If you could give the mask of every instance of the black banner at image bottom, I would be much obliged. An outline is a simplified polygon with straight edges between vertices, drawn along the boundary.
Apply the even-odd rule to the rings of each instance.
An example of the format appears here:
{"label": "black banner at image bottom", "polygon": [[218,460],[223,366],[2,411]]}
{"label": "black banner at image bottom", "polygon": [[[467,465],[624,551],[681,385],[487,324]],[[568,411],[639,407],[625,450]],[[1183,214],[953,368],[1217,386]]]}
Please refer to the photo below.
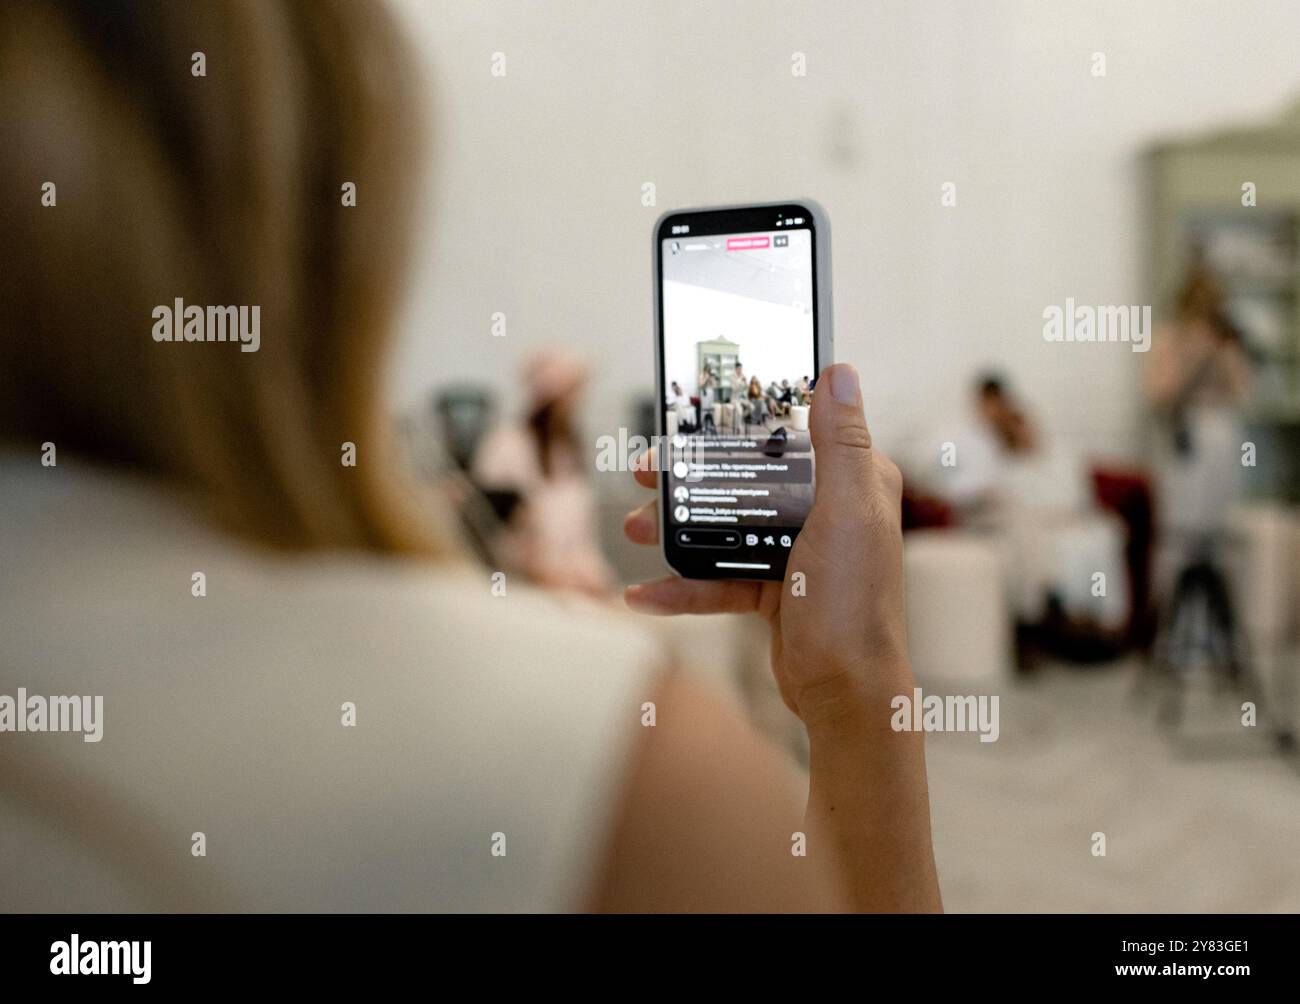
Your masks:
{"label": "black banner at image bottom", "polygon": [[493,989],[561,984],[611,989],[636,985],[666,989],[688,975],[694,985],[798,985],[815,969],[855,971],[866,988],[877,978],[919,977],[926,987],[996,985],[1033,987],[1127,980],[1168,979],[1222,986],[1223,980],[1295,979],[1295,917],[1249,915],[937,916],[633,916],[331,915],[9,915],[1,917],[0,958],[7,989],[36,984],[82,992],[286,987],[295,989],[400,988],[416,977],[431,987],[467,979]]}

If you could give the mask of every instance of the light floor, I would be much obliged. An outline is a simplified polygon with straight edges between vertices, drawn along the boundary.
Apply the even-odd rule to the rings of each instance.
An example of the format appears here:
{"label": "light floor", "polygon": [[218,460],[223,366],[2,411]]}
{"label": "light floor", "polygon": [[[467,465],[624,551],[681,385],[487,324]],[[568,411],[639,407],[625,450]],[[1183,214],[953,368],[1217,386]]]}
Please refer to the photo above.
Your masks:
{"label": "light floor", "polygon": [[[946,909],[951,912],[1300,911],[1300,767],[1276,754],[1263,731],[1240,729],[1232,697],[1193,701],[1189,734],[1229,740],[1217,746],[1189,742],[1190,754],[1179,756],[1155,723],[1154,707],[1135,698],[1132,688],[1136,662],[1100,669],[1053,667],[1001,691],[1000,740],[982,745],[975,735],[931,734],[927,745],[935,846]],[[1106,857],[1091,854],[1093,832],[1106,834]],[[1205,711],[1226,711],[1212,732]]]}

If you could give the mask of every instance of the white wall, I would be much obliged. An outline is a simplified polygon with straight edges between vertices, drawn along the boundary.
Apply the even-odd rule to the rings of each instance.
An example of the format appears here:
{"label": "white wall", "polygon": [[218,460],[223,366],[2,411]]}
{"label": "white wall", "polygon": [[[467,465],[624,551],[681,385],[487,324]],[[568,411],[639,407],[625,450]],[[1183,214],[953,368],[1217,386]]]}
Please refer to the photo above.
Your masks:
{"label": "white wall", "polygon": [[[1136,154],[1153,139],[1241,119],[1271,117],[1300,87],[1300,4],[1235,2],[795,3],[789,0],[476,2],[401,1],[429,52],[433,143],[432,203],[422,217],[428,238],[396,374],[398,403],[410,407],[438,383],[467,377],[512,387],[518,361],[532,346],[559,340],[591,357],[597,371],[590,411],[593,434],[624,423],[629,395],[652,389],[650,227],[663,208],[811,195],[828,207],[833,221],[837,353],[861,366],[872,426],[886,446],[957,413],[973,371],[994,363],[1018,381],[1048,431],[1092,452],[1123,456],[1133,449],[1140,419],[1135,382],[1143,358],[1122,345],[1051,345],[1042,338],[1042,310],[1050,303],[1141,303],[1143,217]],[[940,207],[940,185],[957,183],[958,207]],[[490,337],[492,312],[507,313],[508,336]],[[506,53],[507,77],[490,76],[491,53]],[[658,207],[641,206],[641,184],[657,185]],[[1090,75],[1094,51],[1106,53],[1107,76]],[[794,51],[806,53],[807,77],[790,73]]]}

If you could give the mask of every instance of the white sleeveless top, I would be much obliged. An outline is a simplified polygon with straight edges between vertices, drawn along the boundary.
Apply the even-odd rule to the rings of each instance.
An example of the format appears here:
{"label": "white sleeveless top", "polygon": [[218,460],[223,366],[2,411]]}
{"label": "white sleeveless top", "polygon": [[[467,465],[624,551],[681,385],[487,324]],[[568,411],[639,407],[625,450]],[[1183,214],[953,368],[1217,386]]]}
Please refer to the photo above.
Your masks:
{"label": "white sleeveless top", "polygon": [[[0,696],[103,696],[102,740],[86,743],[81,732],[0,732],[0,911],[540,911],[580,909],[589,893],[627,759],[661,657],[651,635],[626,616],[574,609],[510,581],[499,598],[486,571],[450,572],[398,560],[352,556],[286,559],[222,536],[184,510],[184,500],[129,479],[78,467],[70,457],[46,469],[33,457],[0,458]],[[192,596],[193,573],[206,575],[206,596]],[[355,706],[355,726],[343,725],[348,701]]]}

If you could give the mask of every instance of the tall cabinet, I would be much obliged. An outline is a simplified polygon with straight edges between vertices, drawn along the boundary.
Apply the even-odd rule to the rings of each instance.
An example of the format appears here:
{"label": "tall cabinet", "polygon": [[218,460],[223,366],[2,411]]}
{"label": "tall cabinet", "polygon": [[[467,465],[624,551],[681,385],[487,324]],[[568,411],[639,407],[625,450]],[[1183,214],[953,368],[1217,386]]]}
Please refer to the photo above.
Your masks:
{"label": "tall cabinet", "polygon": [[738,392],[743,398],[744,388],[737,389],[732,386],[735,365],[738,358],[739,344],[722,337],[715,340],[697,342],[697,377],[707,371],[714,375],[715,381],[717,402],[725,405],[733,402]]}

